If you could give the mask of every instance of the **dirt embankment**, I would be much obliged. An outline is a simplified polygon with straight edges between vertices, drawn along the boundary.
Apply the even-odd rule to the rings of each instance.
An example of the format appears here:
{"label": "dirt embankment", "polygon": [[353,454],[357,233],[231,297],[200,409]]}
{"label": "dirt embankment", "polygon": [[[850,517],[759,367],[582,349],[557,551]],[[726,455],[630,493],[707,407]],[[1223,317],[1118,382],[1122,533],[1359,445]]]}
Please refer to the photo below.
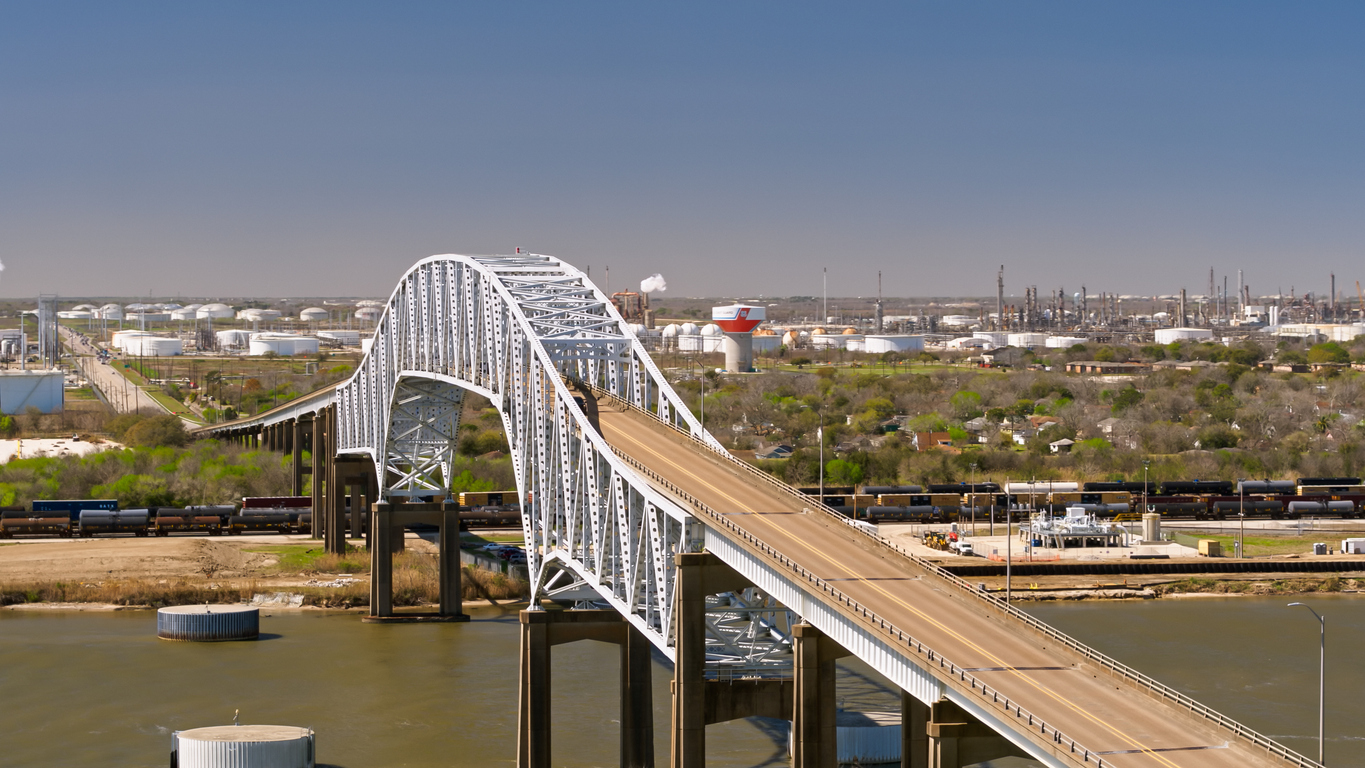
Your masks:
{"label": "dirt embankment", "polygon": [[277,561],[273,555],[243,551],[251,546],[203,538],[131,539],[105,539],[13,543],[0,548],[0,584],[39,580],[64,581],[84,581],[205,577],[210,578],[243,578],[264,575]]}
{"label": "dirt embankment", "polygon": [[[289,593],[292,603],[325,607],[355,607],[368,605],[368,560],[363,551],[343,556],[322,555],[320,543],[283,537],[215,539],[196,537],[134,538],[13,542],[0,545],[0,605],[65,604],[69,603],[153,606],[199,602],[236,602]],[[406,551],[394,559],[394,605],[427,605],[439,599],[439,571],[434,544],[411,538]],[[462,592],[465,599],[518,600],[527,592],[526,584],[501,574],[465,566]]]}

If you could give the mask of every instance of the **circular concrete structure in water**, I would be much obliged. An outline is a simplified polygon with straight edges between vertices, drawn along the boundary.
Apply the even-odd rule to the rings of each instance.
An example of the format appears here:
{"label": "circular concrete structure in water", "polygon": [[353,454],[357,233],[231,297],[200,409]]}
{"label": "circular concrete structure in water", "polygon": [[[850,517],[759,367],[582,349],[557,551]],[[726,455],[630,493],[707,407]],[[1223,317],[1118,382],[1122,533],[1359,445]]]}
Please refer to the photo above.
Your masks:
{"label": "circular concrete structure in water", "polygon": [[180,768],[315,768],[315,747],[313,731],[305,728],[271,725],[245,725],[241,726],[212,726],[176,732],[172,737],[174,764]]}
{"label": "circular concrete structure in water", "polygon": [[159,638],[171,640],[207,642],[249,640],[256,640],[259,635],[259,609],[253,606],[239,605],[189,605],[160,608],[157,613],[157,633]]}

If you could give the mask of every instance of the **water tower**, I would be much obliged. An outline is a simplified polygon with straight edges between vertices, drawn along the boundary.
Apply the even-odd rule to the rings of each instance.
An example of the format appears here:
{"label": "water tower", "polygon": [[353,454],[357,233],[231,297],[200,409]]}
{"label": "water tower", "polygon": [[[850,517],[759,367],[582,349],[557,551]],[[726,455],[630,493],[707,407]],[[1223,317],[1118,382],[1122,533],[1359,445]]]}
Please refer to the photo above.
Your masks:
{"label": "water tower", "polygon": [[726,360],[725,369],[729,372],[749,372],[753,370],[753,331],[766,317],[764,307],[739,304],[724,306],[712,307],[712,321],[721,328],[725,335],[724,347]]}

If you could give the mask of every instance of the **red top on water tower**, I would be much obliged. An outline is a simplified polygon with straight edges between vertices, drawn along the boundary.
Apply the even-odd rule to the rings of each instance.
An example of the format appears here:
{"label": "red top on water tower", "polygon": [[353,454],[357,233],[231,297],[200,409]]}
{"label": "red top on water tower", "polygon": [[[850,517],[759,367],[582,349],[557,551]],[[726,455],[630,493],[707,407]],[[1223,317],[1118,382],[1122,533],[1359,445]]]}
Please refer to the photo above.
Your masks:
{"label": "red top on water tower", "polygon": [[735,304],[726,306],[712,307],[712,321],[720,327],[725,333],[750,333],[766,318],[765,307]]}

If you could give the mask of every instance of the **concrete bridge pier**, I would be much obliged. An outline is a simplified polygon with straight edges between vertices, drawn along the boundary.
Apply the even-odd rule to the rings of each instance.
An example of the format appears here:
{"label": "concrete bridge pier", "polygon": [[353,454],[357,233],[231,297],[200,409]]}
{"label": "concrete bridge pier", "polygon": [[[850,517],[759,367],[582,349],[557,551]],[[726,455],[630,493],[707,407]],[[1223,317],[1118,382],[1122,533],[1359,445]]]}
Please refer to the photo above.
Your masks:
{"label": "concrete bridge pier", "polygon": [[793,768],[833,768],[837,767],[836,688],[836,660],[850,653],[813,626],[804,623],[793,626],[794,676],[793,735]]}
{"label": "concrete bridge pier", "polygon": [[928,720],[926,724],[927,746],[927,764],[929,768],[955,768],[1009,756],[1030,757],[1024,751],[951,701],[943,699],[928,707]]}
{"label": "concrete bridge pier", "polygon": [[[460,561],[458,505],[451,503],[433,503],[405,504],[375,503],[372,507],[369,547],[371,566],[370,611],[366,621],[467,621],[469,616],[463,613],[462,592],[462,566]],[[404,526],[413,522],[438,526],[439,588],[439,611],[434,614],[410,614],[394,615],[393,610],[393,554],[403,550]]]}
{"label": "concrete bridge pier", "polygon": [[600,610],[525,610],[520,612],[521,631],[517,768],[551,768],[551,650],[552,646],[585,640],[594,640],[620,645],[620,709],[620,765],[624,768],[653,768],[653,711],[651,677],[651,647],[649,641],[614,609]]}
{"label": "concrete bridge pier", "polygon": [[[311,419],[305,421],[302,417],[289,420],[289,448],[292,458],[292,496],[302,496],[304,487],[303,476],[311,473],[311,468],[304,467],[302,454],[305,438],[312,438],[308,432],[311,428]],[[309,425],[307,430],[305,424]]]}
{"label": "concrete bridge pier", "polygon": [[728,680],[707,679],[705,675],[705,599],[709,595],[740,590],[753,585],[712,553],[684,553],[674,556],[677,567],[675,601],[675,670],[672,684],[671,761],[672,768],[703,768],[705,764],[705,729],[708,725],[751,716],[760,716],[791,720],[797,702],[793,680],[784,678]]}

